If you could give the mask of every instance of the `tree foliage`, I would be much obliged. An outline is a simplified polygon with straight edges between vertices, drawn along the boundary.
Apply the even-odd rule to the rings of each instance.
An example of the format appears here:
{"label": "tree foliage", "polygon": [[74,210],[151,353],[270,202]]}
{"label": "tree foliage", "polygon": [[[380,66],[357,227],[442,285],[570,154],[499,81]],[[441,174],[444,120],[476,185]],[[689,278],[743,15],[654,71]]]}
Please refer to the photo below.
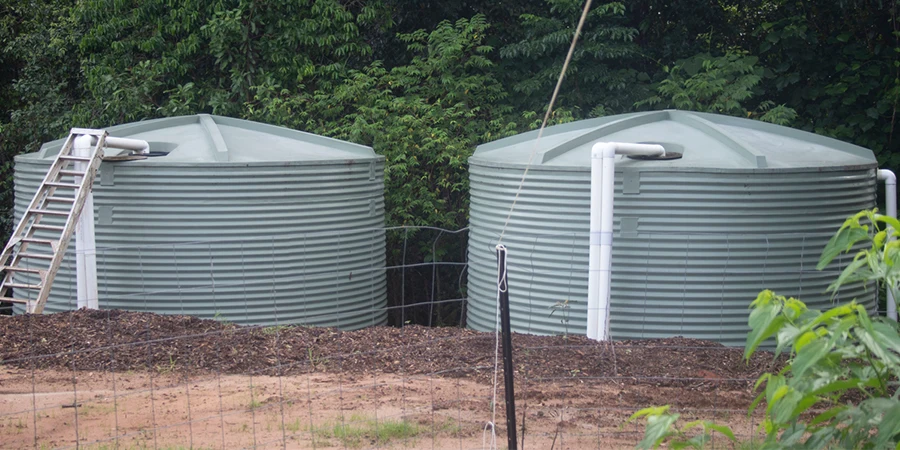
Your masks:
{"label": "tree foliage", "polygon": [[[731,51],[720,57],[713,57],[708,54],[699,54],[678,63],[671,69],[663,68],[669,75],[656,86],[657,94],[635,103],[637,107],[647,106],[654,108],[662,107],[740,116],[788,126],[796,117],[796,111],[784,105],[776,105],[770,100],[758,101],[760,91],[759,87],[764,75],[764,68],[757,66],[758,58],[741,51]],[[755,100],[756,106],[751,110],[747,105]]]}
{"label": "tree foliage", "polygon": [[781,0],[762,2],[757,15],[742,19],[753,24],[747,50],[755,53],[766,66],[771,68],[773,77],[770,84],[768,98],[797,110],[799,122],[795,125],[811,131],[855,143],[874,150],[881,160],[896,168],[900,161],[897,128],[897,108],[900,103],[900,22],[897,15],[900,10],[900,1],[851,0],[832,2],[797,2]]}
{"label": "tree foliage", "polygon": [[477,144],[508,135],[515,131],[515,123],[507,121],[511,109],[503,103],[508,94],[491,74],[495,64],[488,58],[493,49],[483,43],[488,27],[483,15],[471,18],[440,22],[432,32],[419,31],[399,36],[413,56],[407,65],[386,69],[379,61],[352,72],[329,90],[320,90],[308,95],[295,95],[276,84],[259,87],[253,100],[246,103],[246,116],[252,119],[300,128],[372,146],[386,157],[386,197],[389,223],[393,225],[427,225],[457,229],[466,222],[468,179],[465,162]]}
{"label": "tree foliage", "polygon": [[[567,108],[581,111],[578,115],[603,115],[628,109],[631,103],[640,98],[635,91],[650,77],[633,67],[633,61],[640,56],[640,49],[634,42],[639,30],[625,24],[626,8],[623,2],[608,2],[594,5],[588,15],[560,95],[560,104]],[[583,2],[576,0],[547,0],[550,14],[521,14],[520,19],[523,31],[518,41],[502,47],[500,53],[513,78],[509,84],[520,99],[516,104],[520,109],[541,111],[545,109],[562,67],[583,8]]]}
{"label": "tree foliage", "polygon": [[[272,123],[370,145],[387,158],[388,225],[413,224],[460,228],[467,225],[467,178],[464,164],[476,145],[537,126],[547,106],[584,4],[581,0],[416,1],[406,0],[220,0],[32,0],[0,4],[0,180],[3,184],[0,207],[8,213],[11,204],[11,159],[18,153],[35,151],[41,143],[64,136],[70,127],[104,127],[120,123],[204,112]],[[788,124],[872,148],[889,167],[900,167],[896,111],[900,97],[900,28],[897,17],[900,0],[851,0],[836,2],[799,2],[787,0],[641,0],[622,2],[605,0],[592,6],[551,119],[553,123],[651,108],[673,107],[715,112]]]}

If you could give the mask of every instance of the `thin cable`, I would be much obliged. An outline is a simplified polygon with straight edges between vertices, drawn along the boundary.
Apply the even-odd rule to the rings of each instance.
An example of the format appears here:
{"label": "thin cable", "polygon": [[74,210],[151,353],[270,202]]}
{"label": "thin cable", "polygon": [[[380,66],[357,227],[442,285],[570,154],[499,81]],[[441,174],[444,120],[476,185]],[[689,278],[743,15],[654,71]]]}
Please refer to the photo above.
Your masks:
{"label": "thin cable", "polygon": [[551,97],[551,99],[544,117],[527,164],[513,201],[498,240],[498,245],[502,243],[503,238],[523,187],[526,178],[545,128],[549,120],[551,114],[569,64],[573,56],[576,45],[591,5],[592,0],[587,0],[577,26],[559,77]]}

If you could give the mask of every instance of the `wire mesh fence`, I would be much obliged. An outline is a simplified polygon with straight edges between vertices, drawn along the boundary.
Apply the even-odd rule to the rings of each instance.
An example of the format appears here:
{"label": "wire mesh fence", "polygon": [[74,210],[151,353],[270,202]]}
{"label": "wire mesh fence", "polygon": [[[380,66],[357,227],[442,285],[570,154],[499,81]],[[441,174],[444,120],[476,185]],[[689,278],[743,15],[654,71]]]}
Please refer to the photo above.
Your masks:
{"label": "wire mesh fence", "polygon": [[[353,266],[354,256],[336,250],[331,258],[280,254],[277,244],[231,240],[168,243],[147,247],[98,249],[100,309],[1,318],[0,448],[504,448],[506,443],[502,374],[496,322],[496,268],[483,263],[493,249],[468,248],[469,230],[452,231],[423,227],[368,230],[387,237],[386,256],[377,265]],[[668,404],[685,419],[714,419],[732,426],[742,443],[754,440],[760,417],[745,414],[754,394],[752,387],[761,372],[777,370],[784,361],[764,353],[744,361],[742,349],[717,343],[732,326],[726,308],[745,319],[751,297],[738,298],[780,281],[804,289],[800,297],[817,295],[823,274],[808,264],[819,256],[812,237],[799,235],[689,236],[679,246],[670,235],[642,235],[616,242],[611,327],[614,342],[594,342],[583,337],[587,272],[587,235],[509,237],[509,290],[515,334],[512,338],[519,448],[631,448],[642,438],[643,424],[626,422],[631,413],[648,406]],[[58,311],[75,308],[74,289],[54,290]],[[168,272],[144,263],[146,255],[169,255]],[[114,278],[109,263],[129,260],[133,267]],[[248,266],[276,266],[266,278]],[[718,438],[712,448],[732,448],[732,444]],[[128,308],[104,306],[116,300]],[[347,290],[352,279],[365,281]],[[702,334],[704,322],[713,332]],[[306,298],[321,304],[303,305]]]}

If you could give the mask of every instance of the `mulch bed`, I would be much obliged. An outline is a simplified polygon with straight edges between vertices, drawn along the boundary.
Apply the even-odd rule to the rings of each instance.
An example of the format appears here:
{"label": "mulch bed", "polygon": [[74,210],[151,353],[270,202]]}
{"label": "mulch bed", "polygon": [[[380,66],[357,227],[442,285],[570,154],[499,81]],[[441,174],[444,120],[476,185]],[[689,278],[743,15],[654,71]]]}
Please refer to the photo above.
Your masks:
{"label": "mulch bed", "polygon": [[[45,315],[0,316],[0,364],[23,369],[59,369],[85,371],[161,371],[190,374],[209,373],[287,375],[313,372],[427,374],[468,377],[489,382],[494,372],[495,335],[461,328],[375,327],[354,331],[298,326],[263,327],[243,326],[185,316],[111,310],[83,310]],[[624,384],[666,386],[747,388],[762,372],[778,370],[784,361],[762,351],[745,362],[742,349],[725,347],[715,342],[681,338],[601,343],[579,336],[541,336],[514,334],[513,341],[517,378],[540,381],[601,378]]]}

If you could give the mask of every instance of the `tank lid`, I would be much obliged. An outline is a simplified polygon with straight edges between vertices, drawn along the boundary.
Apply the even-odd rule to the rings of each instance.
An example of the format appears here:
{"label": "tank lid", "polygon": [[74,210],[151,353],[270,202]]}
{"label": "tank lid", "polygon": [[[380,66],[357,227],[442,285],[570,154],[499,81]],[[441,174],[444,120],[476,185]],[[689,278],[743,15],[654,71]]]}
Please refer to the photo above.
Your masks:
{"label": "tank lid", "polygon": [[[157,156],[134,162],[147,164],[190,163],[317,162],[371,159],[381,158],[369,147],[281,127],[244,120],[205,114],[165,118],[129,123],[106,128],[110,136],[140,139],[149,142],[151,154]],[[51,159],[56,156],[64,143],[65,139],[45,143],[38,152],[23,156],[27,158]],[[107,155],[116,155],[119,151],[111,150]]]}
{"label": "tank lid", "polygon": [[814,169],[867,166],[876,167],[877,161],[871,150],[834,139],[795,129],[753,120],[714,114],[672,110],[664,110],[608,116],[548,127],[537,142],[538,131],[532,131],[481,145],[470,159],[469,163],[502,167],[509,166],[549,166],[555,168],[586,168],[590,166],[590,150],[594,143],[601,141],[662,144],[668,151],[682,153],[682,158],[663,160],[638,160],[619,157],[616,167],[653,170],[706,169],[722,170],[739,169],[763,170],[784,169]]}

